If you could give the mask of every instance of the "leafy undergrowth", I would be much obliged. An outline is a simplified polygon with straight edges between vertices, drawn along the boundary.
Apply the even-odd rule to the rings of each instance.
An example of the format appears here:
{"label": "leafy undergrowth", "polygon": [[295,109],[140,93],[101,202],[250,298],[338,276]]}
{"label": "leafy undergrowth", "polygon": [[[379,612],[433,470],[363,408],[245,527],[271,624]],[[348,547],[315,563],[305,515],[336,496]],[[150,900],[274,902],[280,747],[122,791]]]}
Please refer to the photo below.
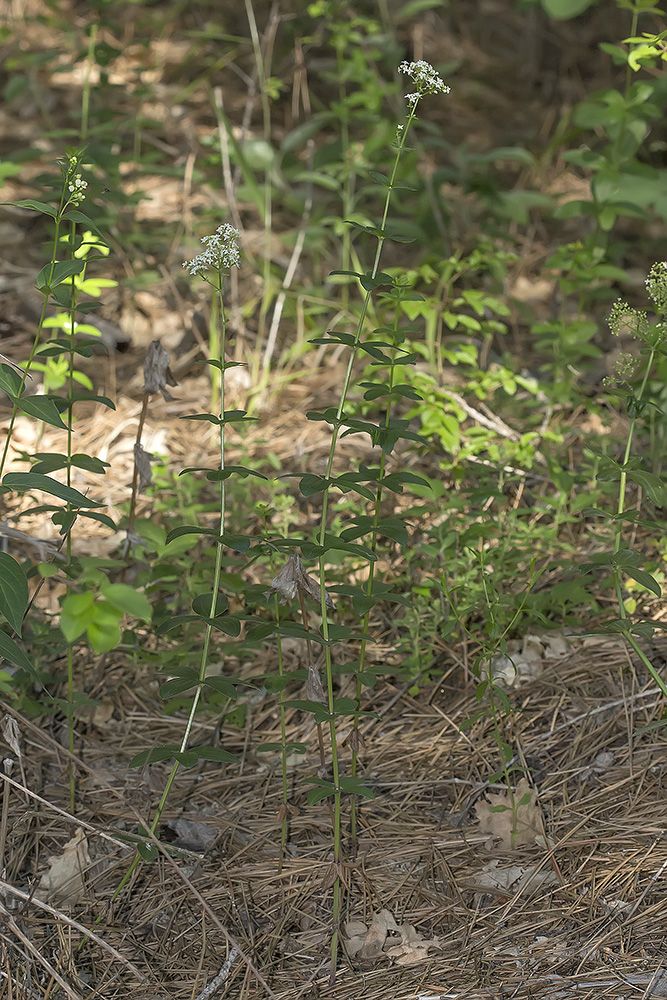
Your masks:
{"label": "leafy undergrowth", "polygon": [[[0,654],[6,752],[0,849],[6,912],[0,969],[8,996],[283,996],[485,996],[504,988],[516,996],[658,990],[664,727],[664,397],[667,267],[659,258],[664,218],[662,22],[655,4],[547,0],[488,8],[492,33],[459,10],[421,4],[363,12],[337,0],[266,10],[108,4],[54,8],[37,0],[4,20],[3,237],[18,255],[0,266],[6,303],[0,369],[4,425]],[[576,92],[564,65],[578,67]]]}

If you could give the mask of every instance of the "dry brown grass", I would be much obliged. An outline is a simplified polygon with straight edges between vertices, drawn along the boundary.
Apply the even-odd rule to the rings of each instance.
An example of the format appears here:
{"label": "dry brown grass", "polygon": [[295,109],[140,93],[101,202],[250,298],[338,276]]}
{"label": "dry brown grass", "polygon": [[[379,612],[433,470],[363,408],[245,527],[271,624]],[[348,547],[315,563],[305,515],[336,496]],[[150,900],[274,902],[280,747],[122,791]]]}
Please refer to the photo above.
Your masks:
{"label": "dry brown grass", "polygon": [[[481,721],[465,736],[457,728],[473,712],[472,698],[447,696],[437,685],[417,701],[389,684],[373,693],[368,705],[380,718],[367,721],[361,773],[377,797],[362,804],[358,852],[344,864],[345,918],[369,921],[383,908],[440,945],[418,964],[398,967],[383,953],[373,962],[351,962],[343,956],[334,988],[327,987],[330,932],[331,832],[327,805],[307,807],[302,779],[317,768],[317,750],[310,720],[295,711],[289,720],[289,737],[308,741],[313,750],[290,768],[290,797],[294,807],[287,859],[278,864],[280,780],[276,764],[252,752],[258,742],[279,738],[275,702],[268,697],[253,708],[247,732],[223,731],[221,743],[241,756],[241,766],[206,765],[182,772],[164,816],[164,823],[181,818],[213,828],[215,839],[206,851],[169,856],[164,848],[157,863],[139,867],[127,892],[114,902],[113,893],[132,856],[122,839],[150,818],[165,781],[166,765],[130,772],[126,765],[133,753],[151,744],[178,741],[183,723],[151,708],[151,682],[111,669],[104,710],[77,722],[77,806],[69,817],[66,774],[71,761],[55,725],[19,719],[26,785],[16,769],[5,777],[3,804],[4,858],[2,997],[45,998],[52,995],[115,998],[199,997],[224,966],[232,946],[238,952],[215,996],[236,997],[414,998],[579,996],[588,998],[666,995],[661,970],[665,954],[664,879],[667,870],[664,737],[657,731],[636,735],[661,710],[660,698],[617,643],[574,641],[569,658],[516,691],[507,733],[522,765],[530,769],[547,839],[506,852],[491,850],[477,826],[475,804],[483,800],[498,759],[489,722]],[[87,852],[82,887],[71,905],[31,898],[50,856],[59,855],[78,827],[84,828]],[[195,741],[213,738],[214,721],[199,720]],[[493,874],[512,868],[502,887],[486,885],[490,863]],[[520,873],[532,871],[535,888]]]}

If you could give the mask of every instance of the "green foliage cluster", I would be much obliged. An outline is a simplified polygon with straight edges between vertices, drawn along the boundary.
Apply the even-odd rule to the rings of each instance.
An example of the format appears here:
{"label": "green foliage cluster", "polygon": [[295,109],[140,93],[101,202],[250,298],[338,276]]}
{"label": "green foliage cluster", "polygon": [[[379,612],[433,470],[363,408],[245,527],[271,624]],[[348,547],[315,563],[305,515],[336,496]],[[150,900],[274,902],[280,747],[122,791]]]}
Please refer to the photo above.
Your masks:
{"label": "green foliage cluster", "polygon": [[[76,691],[76,653],[90,650],[160,674],[165,713],[185,713],[188,722],[181,743],[146,747],[130,764],[137,767],[170,760],[172,768],[149,832],[141,829],[134,866],[158,856],[153,838],[178,771],[207,761],[233,767],[236,757],[222,745],[191,745],[195,714],[208,711],[241,728],[246,719],[241,687],[262,687],[278,700],[282,739],[255,747],[258,753],[280,752],[282,763],[282,848],[287,846],[291,802],[285,758],[308,749],[289,734],[287,708],[310,714],[317,728],[322,767],[308,778],[307,801],[330,803],[334,862],[332,968],[336,963],[344,809],[348,804],[354,843],[359,798],[374,796],[360,757],[359,720],[372,716],[371,695],[385,673],[397,672],[415,693],[439,674],[441,644],[465,638],[477,647],[473,668],[480,708],[469,726],[491,719],[500,761],[489,762],[489,780],[505,780],[511,793],[515,757],[503,723],[513,705],[492,671],[510,636],[531,626],[571,626],[594,614],[598,630],[622,635],[666,694],[667,686],[641,646],[657,627],[648,597],[661,598],[664,487],[657,443],[664,440],[664,374],[667,369],[667,268],[653,263],[646,279],[652,314],[615,299],[614,286],[629,285],[622,222],[667,218],[666,179],[650,129],[664,115],[667,93],[661,76],[644,72],[664,59],[664,32],[640,32],[640,18],[661,16],[652,0],[618,1],[629,14],[628,37],[604,46],[611,59],[626,66],[624,86],[595,93],[575,107],[565,130],[573,147],[554,152],[590,183],[590,197],[558,205],[540,191],[499,188],[489,168],[502,160],[536,166],[527,149],[502,147],[480,157],[454,151],[422,110],[447,92],[438,72],[424,63],[403,63],[393,83],[386,56],[398,54],[385,16],[352,16],[342,0],[319,0],[308,7],[308,27],[301,39],[328,57],[310,116],[278,137],[272,120],[285,84],[261,45],[251,7],[247,16],[261,104],[261,129],[241,140],[220,100],[213,103],[222,144],[212,143],[200,170],[237,172],[236,201],[264,227],[260,293],[240,309],[257,317],[257,339],[247,363],[254,383],[248,410],[224,408],[230,334],[228,319],[238,231],[226,223],[187,268],[211,286],[211,410],[188,417],[219,435],[215,466],[152,470],[152,517],[138,516],[137,499],[147,460],[140,434],[151,396],[167,393],[169,359],[157,342],[147,357],[134,486],[120,525],[76,485],[78,471],[103,476],[109,464],[74,450],[74,427],[81,404],[114,408],[77,366],[97,345],[94,311],[101,293],[115,282],[104,275],[114,243],[135,257],[143,245],[138,230],[122,230],[129,199],[120,191],[118,164],[132,149],[138,172],[158,169],[156,148],[143,142],[153,125],[141,118],[119,130],[114,161],[102,112],[114,95],[108,68],[118,54],[90,28],[85,66],[99,76],[100,88],[84,87],[77,145],[66,148],[58,188],[13,204],[44,217],[52,236],[50,259],[35,278],[44,305],[28,358],[1,361],[0,386],[12,410],[0,466],[4,505],[15,524],[28,515],[49,516],[62,541],[49,563],[0,553],[1,691],[28,712],[64,711],[71,719],[86,692]],[[330,445],[324,468],[281,470],[275,455],[229,464],[227,428],[243,437],[273,379],[293,378],[328,351],[346,360],[340,395],[306,416],[328,430]],[[577,224],[582,238],[561,240],[544,261],[543,275],[554,283],[554,309],[540,317],[507,293],[520,253],[506,233],[540,211],[552,227]],[[13,472],[6,463],[18,413],[64,434],[63,450],[25,455],[31,471]],[[302,222],[291,235],[292,249],[305,245],[309,279],[280,276],[271,253],[272,223],[278,202]],[[486,230],[464,248],[448,246],[451,209],[441,191],[452,182],[474,197]],[[128,535],[124,550],[106,559],[74,557],[71,539],[91,522]],[[608,314],[612,334],[635,343],[594,392],[583,377],[604,351],[600,315]],[[391,614],[399,667],[379,666],[368,655],[380,615]],[[625,439],[571,430],[571,413],[622,417]],[[235,676],[223,665],[254,658],[271,643],[279,666],[271,675]],[[32,61],[15,56],[4,96],[11,101],[31,86]],[[582,15],[595,0],[539,0],[545,13],[560,20]],[[368,455],[352,469],[340,462],[341,441],[353,433],[365,440]],[[308,665],[289,672],[281,645],[294,637],[307,644]],[[64,589],[57,615],[40,611],[39,590],[55,579]],[[297,344],[282,345],[275,334],[282,317],[305,331]],[[529,350],[525,363],[506,346],[520,325]],[[66,677],[53,677],[54,649],[64,657]],[[31,372],[44,375],[44,394],[30,392]],[[18,153],[0,167],[8,178],[21,166]],[[87,179],[95,193],[106,190],[84,213]],[[194,65],[183,100],[202,82]],[[605,620],[599,608],[611,596],[617,610]],[[402,7],[406,21],[431,5]],[[352,729],[345,751],[338,744],[342,726]],[[307,504],[318,512],[316,525],[301,516]],[[230,60],[245,41],[229,36]],[[420,169],[428,157],[438,164],[428,177]],[[248,565],[264,583],[248,584]],[[333,251],[340,266],[325,274]],[[411,243],[409,267],[401,253]]]}

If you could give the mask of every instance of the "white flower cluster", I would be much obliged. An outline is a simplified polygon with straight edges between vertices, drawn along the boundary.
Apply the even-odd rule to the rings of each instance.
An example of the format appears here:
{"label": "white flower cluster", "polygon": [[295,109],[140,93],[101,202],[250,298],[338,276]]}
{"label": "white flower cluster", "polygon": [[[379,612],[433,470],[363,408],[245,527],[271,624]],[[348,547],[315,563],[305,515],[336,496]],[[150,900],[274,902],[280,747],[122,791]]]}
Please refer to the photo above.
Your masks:
{"label": "white flower cluster", "polygon": [[658,312],[664,317],[667,315],[667,262],[660,261],[653,264],[645,281],[648,292]]}
{"label": "white flower cluster", "polygon": [[432,65],[423,60],[415,62],[402,61],[398,68],[401,73],[408,75],[418,88],[416,92],[404,95],[413,106],[426,94],[439,93],[449,94],[450,89],[443,81]]}
{"label": "white flower cluster", "polygon": [[70,195],[69,199],[69,203],[73,205],[78,205],[82,203],[85,198],[85,191],[88,185],[81,175],[77,173],[70,177],[67,187]]}
{"label": "white flower cluster", "polygon": [[238,243],[240,236],[239,231],[228,223],[224,223],[212,235],[203,237],[201,241],[207,248],[204,252],[190,260],[183,262],[182,266],[188,270],[191,275],[197,275],[208,269],[219,271],[229,269],[233,267],[240,267],[240,255]]}

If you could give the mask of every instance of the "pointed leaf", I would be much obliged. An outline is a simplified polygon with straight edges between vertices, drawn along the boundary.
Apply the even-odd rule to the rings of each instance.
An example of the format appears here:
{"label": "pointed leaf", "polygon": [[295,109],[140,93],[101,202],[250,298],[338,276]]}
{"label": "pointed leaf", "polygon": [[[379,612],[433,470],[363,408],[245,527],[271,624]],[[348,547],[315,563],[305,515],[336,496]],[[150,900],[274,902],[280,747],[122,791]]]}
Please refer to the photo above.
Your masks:
{"label": "pointed leaf", "polygon": [[36,283],[40,292],[44,293],[49,292],[74,275],[79,274],[85,269],[86,263],[84,260],[78,260],[77,259],[56,262],[52,272],[52,267],[50,263],[44,266],[37,276]]}
{"label": "pointed leaf", "polygon": [[232,700],[237,700],[237,694],[236,687],[230,679],[220,676],[214,675],[206,678],[204,685]]}
{"label": "pointed leaf", "polygon": [[159,691],[160,697],[166,700],[190,690],[198,685],[198,678],[196,675],[194,680],[190,677],[181,677],[173,678],[161,685]]}
{"label": "pointed leaf", "polygon": [[94,232],[104,240],[103,234],[94,221],[84,213],[77,209],[69,209],[63,216],[63,220],[78,222]]}
{"label": "pointed leaf", "polygon": [[33,199],[23,199],[15,202],[6,202],[1,204],[8,205],[12,205],[16,207],[31,209],[47,215],[55,219],[57,214],[56,210],[49,204]]}
{"label": "pointed leaf", "polygon": [[124,613],[140,619],[146,622],[150,622],[152,617],[152,608],[146,596],[128,585],[117,583],[103,585],[102,593],[106,601]]}
{"label": "pointed leaf", "polygon": [[24,396],[20,397],[12,397],[12,401],[17,408],[23,412],[44,422],[60,429],[67,429],[67,425],[62,421],[59,411],[54,402],[51,398],[43,396]]}
{"label": "pointed leaf", "polygon": [[238,759],[234,754],[219,747],[205,746],[196,746],[189,749],[196,754],[199,760],[202,760],[225,763],[236,763]]}
{"label": "pointed leaf", "polygon": [[300,492],[305,497],[312,496],[325,491],[328,487],[329,481],[325,476],[309,474],[301,478],[299,485]]}
{"label": "pointed leaf", "polygon": [[21,492],[26,492],[30,490],[40,490],[56,497],[75,507],[101,507],[105,505],[90,500],[78,491],[72,488],[57,482],[49,477],[31,472],[25,473],[18,472],[6,474],[2,481],[3,486]]}
{"label": "pointed leaf", "polygon": [[29,601],[29,593],[27,579],[22,567],[8,554],[0,551],[0,609],[16,634],[21,635],[23,621]]}
{"label": "pointed leaf", "polygon": [[36,672],[33,664],[31,660],[17,644],[14,640],[9,637],[5,632],[0,629],[0,656],[9,662],[34,676]]}
{"label": "pointed leaf", "polygon": [[2,389],[12,398],[17,397],[21,390],[22,380],[21,375],[16,370],[6,363],[0,363],[0,389]]}
{"label": "pointed leaf", "polygon": [[652,575],[646,571],[637,567],[628,567],[624,567],[626,574],[633,579],[643,587],[651,592],[660,598],[662,594],[661,587]]}
{"label": "pointed leaf", "polygon": [[217,536],[217,530],[212,528],[201,527],[197,525],[189,525],[185,524],[175,528],[168,532],[165,539],[165,544],[168,544],[176,539],[186,535],[198,535]]}

